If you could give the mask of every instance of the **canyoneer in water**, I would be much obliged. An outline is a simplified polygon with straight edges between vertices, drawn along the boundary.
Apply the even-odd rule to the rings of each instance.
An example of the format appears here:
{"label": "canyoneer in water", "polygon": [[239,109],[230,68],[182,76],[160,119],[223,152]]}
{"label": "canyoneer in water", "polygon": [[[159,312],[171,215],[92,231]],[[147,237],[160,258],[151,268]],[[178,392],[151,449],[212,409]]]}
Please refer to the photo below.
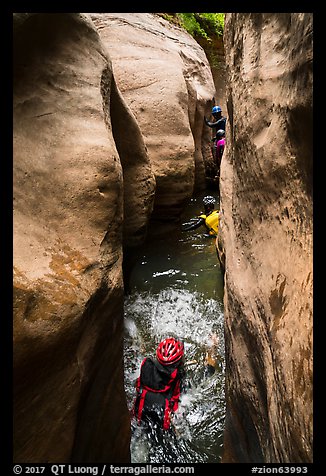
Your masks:
{"label": "canyoneer in water", "polygon": [[[150,450],[155,458],[156,451],[163,445],[166,451],[173,453],[173,446],[177,438],[181,437],[179,425],[172,420],[178,409],[182,394],[187,392],[193,385],[197,386],[202,379],[211,377],[218,367],[217,345],[218,341],[217,336],[212,336],[209,348],[202,363],[198,360],[184,361],[184,344],[179,340],[169,336],[158,345],[156,352],[156,357],[147,357],[141,362],[140,374],[135,383],[137,393],[132,410],[132,431],[144,430],[148,440]],[[194,364],[196,368],[197,378],[191,378]],[[184,419],[184,409],[178,417]],[[187,377],[187,368],[189,372],[189,377]]]}
{"label": "canyoneer in water", "polygon": [[136,388],[137,394],[132,413],[138,424],[150,430],[172,430],[171,423],[172,417],[178,408],[184,373],[184,346],[182,342],[172,337],[163,340],[158,346],[156,352],[156,358],[150,357],[146,357],[142,362],[140,370],[140,374],[136,381]]}
{"label": "canyoneer in water", "polygon": [[181,231],[188,231],[196,229],[199,227],[204,225],[208,231],[208,236],[217,236],[218,232],[219,218],[219,210],[214,210],[215,205],[216,201],[213,196],[207,196],[203,198],[203,203],[205,212],[197,217],[193,218],[188,222],[181,224]]}

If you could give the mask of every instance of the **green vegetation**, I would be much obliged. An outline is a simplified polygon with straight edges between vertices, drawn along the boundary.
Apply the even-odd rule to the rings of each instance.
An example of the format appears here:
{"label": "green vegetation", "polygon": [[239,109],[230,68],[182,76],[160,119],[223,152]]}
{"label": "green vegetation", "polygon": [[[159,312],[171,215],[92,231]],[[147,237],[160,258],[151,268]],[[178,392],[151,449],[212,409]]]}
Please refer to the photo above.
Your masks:
{"label": "green vegetation", "polygon": [[160,13],[158,14],[168,21],[184,29],[202,46],[206,53],[209,63],[215,69],[220,69],[219,55],[216,49],[216,41],[218,42],[223,41],[224,21],[225,13]]}
{"label": "green vegetation", "polygon": [[209,42],[211,41],[211,37],[215,36],[220,37],[223,35],[224,27],[224,13],[165,13],[161,15],[167,20],[177,24],[190,33],[195,39],[199,38],[203,38]]}
{"label": "green vegetation", "polygon": [[181,26],[182,26],[194,37],[202,37],[209,41],[211,36],[222,36],[224,28],[224,13],[177,13],[180,19]]}

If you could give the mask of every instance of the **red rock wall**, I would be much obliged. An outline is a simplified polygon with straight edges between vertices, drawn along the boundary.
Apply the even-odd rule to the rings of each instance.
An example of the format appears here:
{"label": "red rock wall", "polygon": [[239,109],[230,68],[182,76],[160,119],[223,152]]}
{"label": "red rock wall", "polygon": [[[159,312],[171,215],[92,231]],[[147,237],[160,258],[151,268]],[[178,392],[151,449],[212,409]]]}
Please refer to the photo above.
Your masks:
{"label": "red rock wall", "polygon": [[226,57],[227,87],[226,95],[228,108],[227,145],[221,168],[221,218],[219,244],[225,255],[225,295],[226,383],[227,411],[223,462],[312,462],[312,298],[313,292],[312,267],[312,13],[234,13],[226,15],[224,39]]}

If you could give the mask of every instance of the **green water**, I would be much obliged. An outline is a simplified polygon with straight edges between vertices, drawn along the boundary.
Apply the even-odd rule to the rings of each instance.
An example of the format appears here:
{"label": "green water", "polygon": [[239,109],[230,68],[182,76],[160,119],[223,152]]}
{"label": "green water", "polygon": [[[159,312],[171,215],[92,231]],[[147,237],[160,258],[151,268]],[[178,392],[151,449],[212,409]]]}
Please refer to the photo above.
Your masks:
{"label": "green water", "polygon": [[[131,446],[132,463],[204,462],[219,463],[222,451],[225,409],[224,386],[224,342],[223,319],[223,278],[216,252],[214,238],[206,236],[205,228],[201,227],[193,231],[181,232],[180,224],[160,225],[153,223],[150,230],[148,239],[144,246],[137,250],[129,276],[129,293],[125,299],[125,384],[129,408],[131,408],[135,396],[134,383],[139,374],[140,364],[145,356],[153,355],[160,340],[168,336],[174,336],[183,340],[185,345],[185,357],[187,362],[192,362],[187,371],[188,390],[183,394],[174,421],[178,436],[175,440],[153,445],[139,428],[133,426]],[[186,221],[202,212],[202,197],[208,194],[217,197],[213,192],[199,194],[189,201],[181,218],[181,222]],[[219,340],[213,354],[216,361],[216,372],[211,376],[206,378],[203,374],[205,354],[212,349],[212,338]]]}

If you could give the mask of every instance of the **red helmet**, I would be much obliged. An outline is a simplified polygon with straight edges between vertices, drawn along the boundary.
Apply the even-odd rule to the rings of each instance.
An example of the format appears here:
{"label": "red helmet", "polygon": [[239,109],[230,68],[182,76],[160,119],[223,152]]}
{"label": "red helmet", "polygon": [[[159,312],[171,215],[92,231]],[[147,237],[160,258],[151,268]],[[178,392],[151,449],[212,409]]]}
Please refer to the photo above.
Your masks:
{"label": "red helmet", "polygon": [[162,341],[159,345],[156,351],[156,355],[159,362],[163,365],[169,365],[173,364],[177,362],[181,359],[184,354],[184,347],[183,343],[173,338],[167,338]]}

